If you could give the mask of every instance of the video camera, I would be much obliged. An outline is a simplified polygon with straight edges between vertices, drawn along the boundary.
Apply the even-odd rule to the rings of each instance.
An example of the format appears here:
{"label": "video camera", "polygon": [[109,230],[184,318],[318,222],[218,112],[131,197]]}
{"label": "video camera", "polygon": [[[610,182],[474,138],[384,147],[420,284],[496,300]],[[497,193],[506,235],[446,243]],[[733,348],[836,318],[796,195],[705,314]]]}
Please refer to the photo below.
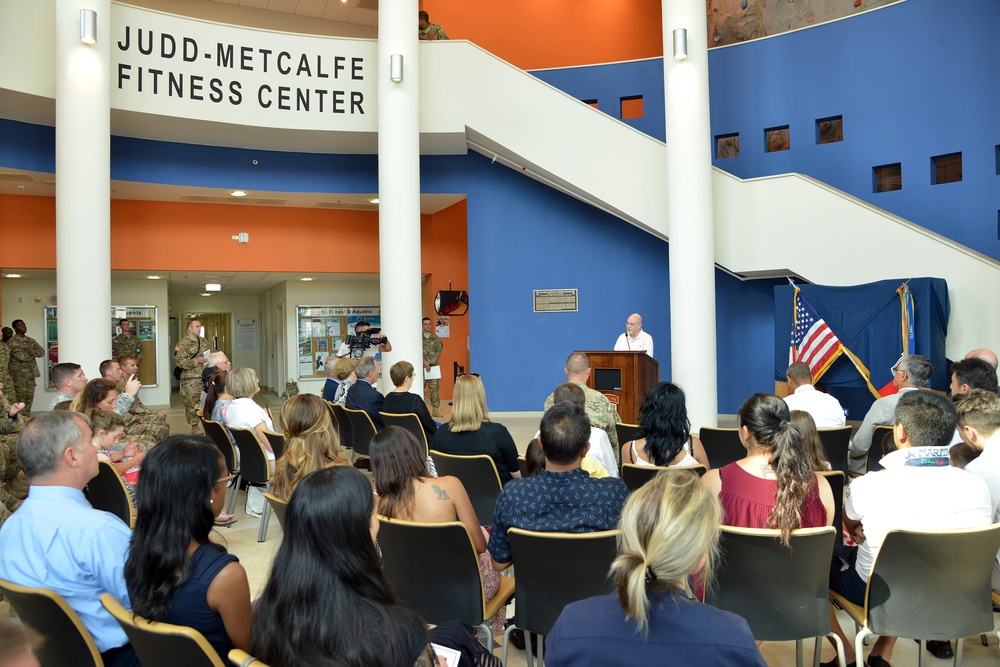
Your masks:
{"label": "video camera", "polygon": [[382,337],[374,340],[372,337],[381,333],[381,328],[369,328],[359,334],[349,335],[345,341],[350,350],[350,356],[354,358],[361,358],[366,350],[372,346],[377,346],[381,344],[388,343],[388,337]]}

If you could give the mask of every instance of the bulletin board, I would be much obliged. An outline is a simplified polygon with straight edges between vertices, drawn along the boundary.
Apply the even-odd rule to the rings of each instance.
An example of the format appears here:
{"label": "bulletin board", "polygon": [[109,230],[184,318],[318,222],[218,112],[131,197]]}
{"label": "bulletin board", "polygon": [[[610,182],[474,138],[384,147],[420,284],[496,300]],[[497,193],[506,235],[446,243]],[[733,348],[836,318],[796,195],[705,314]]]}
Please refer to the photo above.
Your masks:
{"label": "bulletin board", "polygon": [[380,327],[380,308],[376,306],[297,306],[296,313],[298,379],[322,379],[326,377],[325,362],[329,356],[336,356],[341,345],[348,336],[353,334],[355,324],[359,321],[367,321],[375,328]]}

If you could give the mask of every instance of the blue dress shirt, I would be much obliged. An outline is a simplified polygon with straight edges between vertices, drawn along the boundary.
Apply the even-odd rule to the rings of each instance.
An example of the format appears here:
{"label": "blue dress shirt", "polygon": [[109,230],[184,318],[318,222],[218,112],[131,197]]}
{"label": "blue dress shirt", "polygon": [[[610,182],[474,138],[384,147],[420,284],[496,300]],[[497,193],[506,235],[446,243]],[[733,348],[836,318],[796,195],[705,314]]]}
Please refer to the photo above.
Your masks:
{"label": "blue dress shirt", "polygon": [[62,596],[91,633],[100,652],[125,645],[128,640],[123,630],[101,604],[99,596],[108,591],[126,606],[130,604],[123,573],[131,535],[130,529],[116,516],[92,508],[80,490],[69,486],[32,486],[29,490],[29,496],[0,529],[0,578],[25,586],[49,588]]}

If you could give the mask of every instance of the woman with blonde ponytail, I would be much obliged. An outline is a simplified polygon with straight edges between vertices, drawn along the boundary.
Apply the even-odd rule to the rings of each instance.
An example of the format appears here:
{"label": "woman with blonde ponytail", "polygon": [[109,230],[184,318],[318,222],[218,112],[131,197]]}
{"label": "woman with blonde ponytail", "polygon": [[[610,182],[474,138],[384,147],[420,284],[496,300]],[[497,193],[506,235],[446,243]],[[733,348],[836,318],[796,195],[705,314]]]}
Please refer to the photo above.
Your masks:
{"label": "woman with blonde ponytail", "polygon": [[616,592],[570,604],[564,609],[546,640],[545,660],[550,667],[569,665],[621,665],[654,664],[668,667],[686,665],[765,665],[744,618],[697,602],[691,594],[687,578],[696,572],[709,579],[717,556],[721,510],[718,500],[693,474],[660,474],[628,497],[619,522],[618,555],[608,576],[616,583]]}
{"label": "woman with blonde ponytail", "polygon": [[282,407],[281,415],[284,428],[285,450],[281,458],[276,461],[273,479],[273,494],[287,502],[298,483],[311,473],[322,468],[348,464],[349,460],[341,451],[339,437],[326,404],[320,397],[309,394],[298,394],[288,399]]}
{"label": "woman with blonde ponytail", "polygon": [[747,451],[747,457],[718,469],[709,471],[701,480],[718,496],[723,508],[723,523],[730,526],[779,529],[786,544],[791,531],[798,528],[810,528],[831,525],[834,519],[834,502],[831,488],[827,480],[814,472],[802,431],[790,419],[790,412],[784,400],[774,394],[758,393],[746,401],[739,411],[739,436]]}

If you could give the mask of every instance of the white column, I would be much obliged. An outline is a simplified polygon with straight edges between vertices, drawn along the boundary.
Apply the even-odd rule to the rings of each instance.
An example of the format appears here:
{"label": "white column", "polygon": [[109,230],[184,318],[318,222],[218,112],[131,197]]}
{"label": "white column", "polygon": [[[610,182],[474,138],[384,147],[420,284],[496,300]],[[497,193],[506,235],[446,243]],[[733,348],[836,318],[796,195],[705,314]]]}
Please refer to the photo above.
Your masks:
{"label": "white column", "polygon": [[[55,22],[56,52],[56,254],[59,360],[80,363],[89,378],[98,377],[98,364],[111,355],[110,214],[110,49],[112,41],[109,0],[56,0]],[[89,45],[80,41],[80,9],[93,9],[97,15],[97,42]]]}
{"label": "white column", "polygon": [[[707,34],[704,0],[662,0],[664,54],[665,110],[667,162],[666,188],[669,241],[672,380],[686,391],[688,414],[694,431],[703,426],[716,426],[718,409],[716,358],[714,238]],[[673,30],[683,27],[687,32],[687,58],[679,61],[673,57]]]}
{"label": "white column", "polygon": [[[422,393],[421,281],[419,133],[419,66],[417,28],[418,0],[394,0],[382,4],[379,11],[377,81],[378,103],[380,295],[383,330],[390,338],[394,350],[385,356],[384,375],[388,376],[388,367],[394,361],[407,360],[416,368],[413,391]],[[403,59],[403,81],[395,84],[390,78],[391,54],[400,54]],[[391,387],[391,382],[383,381],[383,392]]]}

